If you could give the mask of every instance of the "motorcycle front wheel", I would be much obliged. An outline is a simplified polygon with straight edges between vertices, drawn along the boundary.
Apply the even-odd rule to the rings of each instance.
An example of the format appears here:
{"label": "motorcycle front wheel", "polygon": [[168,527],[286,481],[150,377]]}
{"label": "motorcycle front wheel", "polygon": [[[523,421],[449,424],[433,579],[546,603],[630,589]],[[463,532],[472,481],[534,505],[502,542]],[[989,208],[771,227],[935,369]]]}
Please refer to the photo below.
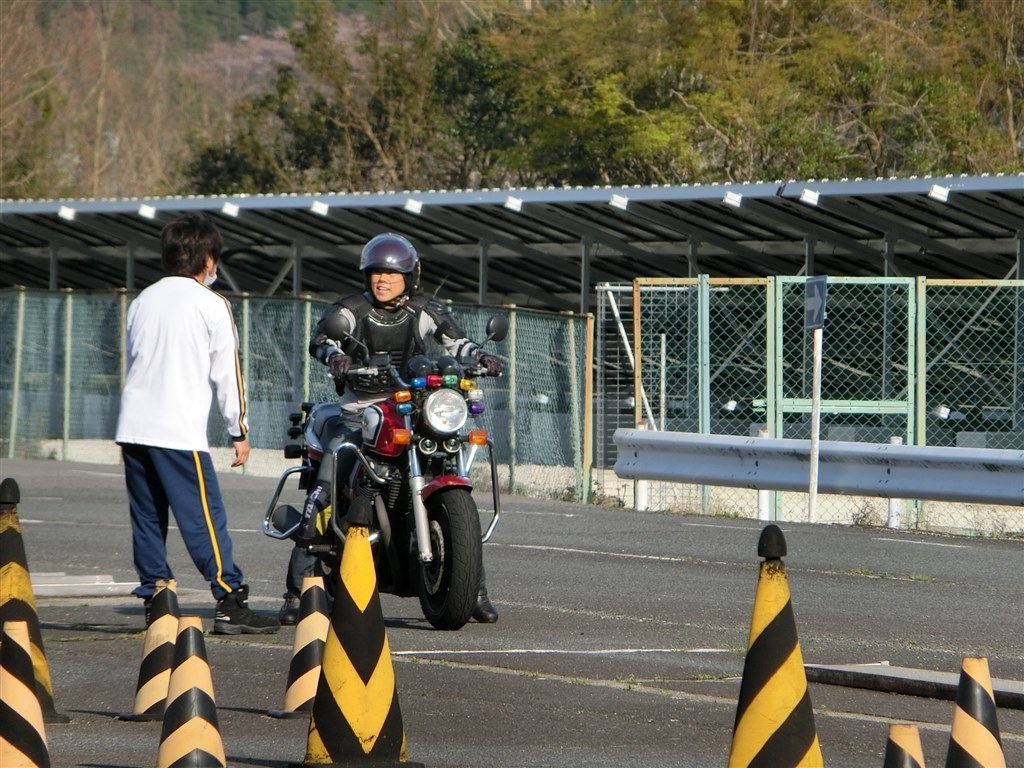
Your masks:
{"label": "motorcycle front wheel", "polygon": [[433,560],[429,563],[420,563],[418,585],[421,607],[425,617],[434,628],[457,631],[468,622],[472,615],[479,589],[481,562],[481,535],[478,511],[470,493],[465,489],[453,488],[433,494],[426,502]]}

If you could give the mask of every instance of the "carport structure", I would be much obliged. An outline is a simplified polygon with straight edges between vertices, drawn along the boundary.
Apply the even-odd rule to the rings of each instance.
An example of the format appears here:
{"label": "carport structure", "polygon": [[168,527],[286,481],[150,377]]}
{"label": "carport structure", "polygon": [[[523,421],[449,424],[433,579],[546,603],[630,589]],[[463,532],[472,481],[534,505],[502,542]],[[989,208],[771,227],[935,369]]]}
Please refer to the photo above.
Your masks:
{"label": "carport structure", "polygon": [[414,242],[424,259],[424,289],[460,301],[586,312],[592,309],[594,285],[631,282],[634,277],[750,277],[776,275],[911,276],[1003,279],[1024,277],[1024,173],[1008,175],[665,186],[385,192],[22,201],[0,201],[0,285],[61,289],[143,288],[161,276],[158,256],[160,227],[177,214],[202,211],[214,217],[226,238],[221,274],[231,291],[267,296],[310,293],[331,296],[362,286],[356,267],[361,245],[380,231],[401,232]]}

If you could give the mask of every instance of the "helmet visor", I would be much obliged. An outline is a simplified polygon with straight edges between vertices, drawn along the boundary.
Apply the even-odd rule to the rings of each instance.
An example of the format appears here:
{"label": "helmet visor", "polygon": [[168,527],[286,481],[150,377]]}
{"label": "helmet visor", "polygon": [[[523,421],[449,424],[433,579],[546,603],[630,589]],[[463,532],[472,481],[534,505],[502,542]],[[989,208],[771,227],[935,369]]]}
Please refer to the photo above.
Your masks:
{"label": "helmet visor", "polygon": [[360,269],[364,271],[379,270],[386,270],[409,274],[414,270],[418,260],[415,250],[404,238],[389,236],[382,236],[371,241],[363,250],[361,258]]}

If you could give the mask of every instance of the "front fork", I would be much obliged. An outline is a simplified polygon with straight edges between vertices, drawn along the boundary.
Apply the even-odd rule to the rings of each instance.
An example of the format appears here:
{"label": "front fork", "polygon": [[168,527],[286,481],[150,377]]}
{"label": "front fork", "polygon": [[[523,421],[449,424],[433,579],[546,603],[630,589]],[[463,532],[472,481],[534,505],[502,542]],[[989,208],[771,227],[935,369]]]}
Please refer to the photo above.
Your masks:
{"label": "front fork", "polygon": [[[418,551],[419,563],[433,563],[433,557],[427,512],[423,497],[423,490],[425,483],[417,449],[415,445],[410,444],[408,448],[409,466],[409,485]],[[410,414],[405,414],[405,428],[412,435],[412,420]]]}
{"label": "front fork", "polygon": [[[418,551],[419,563],[430,563],[434,560],[431,544],[428,515],[423,496],[425,481],[418,452],[414,445],[410,445],[408,449],[409,471],[408,479]],[[499,479],[495,460],[493,443],[488,440],[494,510],[492,518],[481,540],[486,543],[496,528],[500,515]],[[386,484],[386,479],[378,475],[371,463],[356,444],[344,443],[334,449],[334,460],[335,474],[333,488],[338,489],[343,487],[341,480],[337,475],[337,457],[341,450],[353,450],[372,481],[380,485]],[[472,445],[466,453],[459,453],[458,470],[460,476],[468,477],[478,446]],[[412,432],[411,417],[405,415],[406,429]],[[340,531],[336,531],[343,541],[345,537]]]}
{"label": "front fork", "polygon": [[434,560],[432,551],[427,510],[423,498],[423,490],[425,483],[417,450],[413,445],[409,447],[409,484],[418,551],[419,563],[430,563]]}

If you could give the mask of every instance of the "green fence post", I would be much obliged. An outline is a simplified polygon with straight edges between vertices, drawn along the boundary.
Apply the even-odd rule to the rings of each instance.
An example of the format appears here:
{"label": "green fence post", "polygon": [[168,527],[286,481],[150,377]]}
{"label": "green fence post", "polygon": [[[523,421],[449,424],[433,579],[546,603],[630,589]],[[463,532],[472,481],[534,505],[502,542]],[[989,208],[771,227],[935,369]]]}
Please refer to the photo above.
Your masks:
{"label": "green fence post", "polygon": [[[250,332],[250,298],[248,293],[242,293],[242,322],[241,345],[241,355],[243,370],[242,374],[244,383],[247,406],[248,408],[248,389],[251,385],[251,379]],[[248,473],[248,467],[244,463],[241,468],[243,475]]]}
{"label": "green fence post", "polygon": [[22,371],[22,357],[24,341],[26,296],[24,287],[17,287],[18,291],[14,346],[14,362],[12,380],[12,393],[10,431],[7,454],[9,459],[14,459],[18,425],[18,415],[20,411],[20,398]]}
{"label": "green fence post", "polygon": [[508,487],[509,493],[515,493],[515,472],[517,437],[516,418],[516,363],[517,359],[516,350],[516,316],[515,305],[509,305],[509,327],[508,338],[509,360],[508,372],[509,444],[509,472]]}
{"label": "green fence post", "polygon": [[582,436],[580,424],[582,415],[578,377],[578,358],[575,335],[575,319],[572,314],[567,314],[568,323],[565,332],[567,333],[568,353],[567,369],[570,394],[571,422],[571,430],[573,450],[573,458],[578,478],[575,490],[575,501],[580,502],[583,496],[582,486],[584,475],[582,465]]}
{"label": "green fence post", "polygon": [[310,363],[311,357],[306,351],[306,337],[310,333],[311,327],[311,314],[312,310],[311,301],[311,297],[306,296],[304,300],[303,320],[304,324],[302,331],[299,336],[298,343],[299,345],[298,350],[302,363],[302,378],[303,382],[302,393],[302,401],[307,402],[310,398]]}
{"label": "green fence post", "polygon": [[72,342],[73,324],[73,292],[71,288],[65,289],[66,297],[64,344],[64,370],[62,420],[62,461],[68,461],[68,445],[70,438],[71,392],[72,370],[72,354],[73,346]]}
{"label": "green fence post", "polygon": [[[698,337],[698,403],[699,407],[698,426],[700,434],[709,435],[711,430],[710,415],[710,290],[709,275],[703,274],[698,276],[697,287]],[[706,485],[700,485],[700,499],[702,514],[710,514],[712,488]]]}

